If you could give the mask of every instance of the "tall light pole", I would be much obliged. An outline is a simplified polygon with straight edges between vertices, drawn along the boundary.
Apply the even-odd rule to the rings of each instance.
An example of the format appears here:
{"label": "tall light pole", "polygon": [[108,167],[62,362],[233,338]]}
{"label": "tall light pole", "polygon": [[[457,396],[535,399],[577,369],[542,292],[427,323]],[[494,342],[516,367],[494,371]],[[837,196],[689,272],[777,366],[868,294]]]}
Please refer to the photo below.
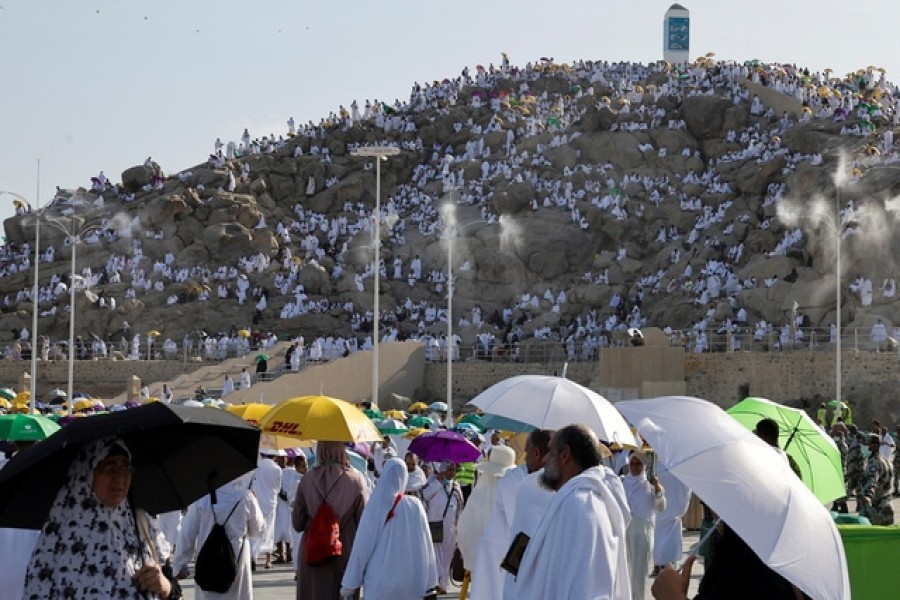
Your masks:
{"label": "tall light pole", "polygon": [[[445,345],[447,353],[447,365],[446,402],[448,409],[448,418],[452,423],[453,415],[452,394],[453,386],[453,331],[453,298],[454,294],[453,275],[453,247],[455,238],[464,230],[471,226],[478,224],[489,224],[487,220],[477,219],[458,227],[455,218],[455,206],[451,204],[444,215],[447,221],[448,255],[447,271],[448,275],[447,318],[447,340]],[[451,195],[451,202],[454,201]]]}
{"label": "tall light pole", "polygon": [[70,299],[69,330],[69,353],[67,391],[67,410],[71,414],[73,407],[73,393],[75,353],[74,342],[75,320],[75,304],[76,250],[78,243],[82,242],[87,234],[92,232],[99,228],[98,220],[85,217],[76,216],[73,198],[72,213],[70,217],[47,218],[46,222],[68,236],[72,248],[71,257],[71,273],[69,285]]}
{"label": "tall light pole", "polygon": [[380,254],[381,236],[380,227],[381,217],[380,210],[381,182],[380,165],[382,161],[386,161],[388,156],[398,155],[401,151],[395,147],[373,146],[364,146],[351,151],[351,155],[365,157],[374,157],[376,164],[376,183],[374,243],[374,273],[373,330],[372,402],[374,406],[378,406],[378,400],[380,380],[379,359],[380,296]]}
{"label": "tall light pole", "polygon": [[835,222],[836,244],[836,335],[835,399],[837,404],[837,410],[840,410],[842,399],[842,333],[841,329],[842,291],[841,279],[842,249],[842,235],[841,202],[841,184],[838,180],[836,184],[836,199]]}
{"label": "tall light pole", "polygon": [[[32,303],[33,309],[32,314],[31,349],[30,385],[29,412],[33,414],[36,409],[37,368],[38,336],[39,291],[40,233],[40,221],[41,211],[39,205],[32,209],[36,217],[34,259],[34,278],[32,290]],[[24,196],[13,192],[5,191],[0,191],[0,195],[6,194],[15,196],[22,201],[27,203]],[[37,201],[39,204],[40,192],[40,164],[38,161]]]}

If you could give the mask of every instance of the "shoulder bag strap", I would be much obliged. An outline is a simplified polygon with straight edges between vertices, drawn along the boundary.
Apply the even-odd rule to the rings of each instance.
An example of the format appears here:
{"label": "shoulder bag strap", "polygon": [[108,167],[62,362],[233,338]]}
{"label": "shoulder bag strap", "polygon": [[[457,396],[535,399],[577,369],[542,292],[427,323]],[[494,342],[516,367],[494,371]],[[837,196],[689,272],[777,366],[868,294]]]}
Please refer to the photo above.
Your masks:
{"label": "shoulder bag strap", "polygon": [[450,490],[447,494],[447,501],[445,506],[445,510],[443,512],[442,521],[444,517],[445,518],[448,511],[450,502],[453,495],[454,489],[452,485]]}

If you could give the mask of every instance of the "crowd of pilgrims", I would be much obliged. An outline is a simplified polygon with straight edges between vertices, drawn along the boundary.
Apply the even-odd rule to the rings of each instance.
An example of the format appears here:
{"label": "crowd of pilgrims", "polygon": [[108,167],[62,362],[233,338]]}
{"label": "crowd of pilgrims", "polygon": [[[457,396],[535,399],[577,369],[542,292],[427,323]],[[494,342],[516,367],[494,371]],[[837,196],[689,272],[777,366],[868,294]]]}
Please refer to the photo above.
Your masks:
{"label": "crowd of pilgrims", "polygon": [[[680,70],[661,64],[590,62],[558,65],[547,59],[517,69],[505,58],[499,67],[465,69],[458,78],[414,85],[408,101],[351,103],[318,122],[298,126],[291,117],[286,134],[253,138],[246,129],[239,140],[216,143],[208,165],[226,173],[226,183],[217,189],[194,186],[201,200],[248,185],[254,176],[249,158],[261,154],[315,157],[329,164],[329,131],[359,126],[382,135],[382,143],[422,157],[409,179],[389,191],[378,216],[364,202],[348,200],[327,215],[296,202],[290,218],[271,224],[262,215],[255,228],[272,230],[280,246],[276,255],[248,254],[232,264],[179,264],[172,251],[155,260],[143,254],[143,239],[164,239],[163,232],[143,229],[138,219],[109,218],[83,237],[83,243],[108,245],[127,236],[131,241],[127,252],[112,252],[103,264],[83,264],[75,277],[57,274],[37,290],[41,316],[55,315],[71,285],[85,289],[98,310],[113,310],[121,301],[163,294],[167,304],[221,300],[247,307],[247,323],[271,327],[267,319],[285,320],[311,313],[345,314],[353,334],[332,339],[338,353],[371,347],[373,314],[345,295],[309,294],[298,280],[302,268],[324,269],[325,257],[334,265],[327,274],[334,282],[351,281],[356,292],[371,291],[374,269],[370,260],[363,267],[349,258],[363,233],[368,241],[377,217],[383,231],[381,278],[408,284],[411,294],[380,315],[385,339],[420,339],[434,361],[459,352],[460,336],[445,337],[447,274],[441,265],[428,265],[414,252],[403,259],[407,228],[413,228],[428,241],[455,233],[438,208],[440,199],[424,191],[435,182],[461,206],[476,207],[488,225],[499,222],[491,203],[497,181],[528,182],[535,190],[530,212],[557,211],[568,213],[573,227],[590,230],[585,211],[590,205],[620,221],[641,220],[647,207],[673,203],[694,217],[692,227],[662,226],[644,240],[669,250],[669,260],[637,274],[633,283],[612,286],[609,305],[574,308],[567,300],[576,284],[609,285],[609,269],[573,274],[568,283],[540,284],[523,291],[516,302],[489,312],[471,302],[454,312],[454,329],[472,331],[479,353],[504,348],[515,358],[518,343],[530,338],[552,340],[565,345],[569,360],[590,359],[597,348],[622,343],[616,332],[652,325],[665,328],[697,353],[709,350],[708,335],[752,332],[755,339],[774,336],[782,342],[784,323],[769,323],[749,313],[738,296],[743,289],[775,285],[777,278],[737,277],[752,255],[733,231],[738,223],[780,234],[774,248],[754,249],[776,257],[805,242],[802,228],[785,226],[774,217],[739,211],[732,199],[735,190],[718,169],[731,162],[765,163],[783,158],[782,179],[803,164],[822,166],[823,156],[791,151],[780,138],[798,120],[767,107],[741,83],[749,80],[798,99],[806,106],[799,120],[824,119],[848,123],[846,134],[868,137],[869,150],[853,160],[851,178],[860,177],[865,168],[898,160],[890,127],[900,119],[898,90],[872,67],[840,80],[789,65],[700,61]],[[642,143],[638,149],[649,161],[680,157],[686,172],[652,176],[623,171],[611,162],[579,165],[554,173],[546,153],[582,135],[571,127],[591,104],[617,111],[612,131],[645,131],[660,128],[685,129],[685,122],[663,107],[662,100],[699,94],[723,96],[758,117],[726,134],[725,141],[737,147],[720,157],[704,159],[699,149]],[[471,117],[453,123],[453,132],[469,134],[462,150],[437,142],[425,148],[415,123],[425,111],[447,116],[460,103],[493,113],[487,126]],[[88,191],[59,191],[50,208],[65,215],[85,204],[97,206],[135,200],[100,172]],[[646,300],[670,296],[693,303],[700,317],[685,323],[653,323],[641,309]],[[0,248],[0,278],[30,270],[34,250],[28,242]],[[566,77],[570,93],[532,92],[540,77]],[[767,186],[762,208],[778,205],[790,190],[775,181]],[[874,273],[857,273],[848,291],[865,301]],[[164,189],[168,178],[150,157],[145,164],[154,174],[143,193]],[[32,300],[29,286],[0,299],[4,312]],[[320,181],[310,176],[306,196],[342,184],[337,176]],[[548,311],[560,315],[555,326],[534,326],[531,322]],[[120,298],[102,291],[104,283],[129,282]],[[53,245],[41,248],[40,260],[51,265],[60,260]],[[878,292],[888,299],[895,293],[895,280],[886,278]],[[194,291],[174,293],[171,283],[198,282]],[[841,209],[850,222],[859,207],[850,199]],[[627,247],[612,248],[617,262],[629,259]],[[175,175],[184,186],[192,181],[188,170]],[[465,257],[459,271],[473,270],[472,257]],[[595,102],[583,102],[598,90],[608,93]],[[31,209],[23,202],[16,211],[24,215]],[[640,86],[652,76],[663,83]],[[103,343],[120,342],[117,333]],[[846,235],[865,233],[851,227]],[[724,300],[731,311],[718,310]]]}
{"label": "crowd of pilgrims", "polygon": [[[511,524],[531,532],[540,513],[520,515],[510,524],[498,506],[509,512],[519,489],[535,495],[533,513],[555,496],[551,490],[538,487],[537,480],[546,459],[551,432],[540,431],[513,441],[511,447],[499,431],[489,431],[483,436],[470,429],[460,429],[479,448],[481,456],[475,463],[425,462],[409,450],[411,436],[388,435],[380,442],[352,446],[334,442],[288,451],[263,450],[256,470],[219,490],[220,506],[211,507],[207,496],[185,510],[159,515],[157,525],[170,550],[174,573],[191,576],[191,562],[211,524],[210,508],[227,515],[227,508],[240,500],[249,505],[228,528],[235,541],[244,536],[249,551],[238,558],[245,565],[228,594],[235,598],[252,598],[252,572],[282,563],[292,563],[297,571],[298,598],[356,598],[362,586],[366,598],[420,598],[426,589],[445,595],[451,584],[451,572],[472,571],[472,598],[513,598],[515,579],[485,568],[504,541]],[[617,449],[602,463],[604,478],[629,526],[627,557],[636,567],[626,575],[631,581],[629,598],[643,598],[650,568],[679,561],[681,553],[681,517],[688,506],[689,490],[668,476],[665,489],[655,475],[646,471],[650,464],[648,455]],[[325,495],[341,522],[341,538],[346,546],[341,558],[316,566],[305,563],[303,534]],[[435,427],[456,426],[446,412],[430,412]],[[403,578],[384,577],[386,567],[400,562],[407,567]],[[432,538],[432,527],[437,522],[443,523],[441,538]],[[343,466],[328,480],[332,462]],[[398,519],[390,528],[384,526],[386,517]]]}

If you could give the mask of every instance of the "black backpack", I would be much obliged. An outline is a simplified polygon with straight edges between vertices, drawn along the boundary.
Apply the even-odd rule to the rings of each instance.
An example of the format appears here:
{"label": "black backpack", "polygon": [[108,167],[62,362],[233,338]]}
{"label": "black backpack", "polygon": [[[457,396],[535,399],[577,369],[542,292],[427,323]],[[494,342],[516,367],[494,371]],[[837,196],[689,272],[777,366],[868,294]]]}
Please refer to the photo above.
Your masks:
{"label": "black backpack", "polygon": [[[238,572],[238,563],[232,545],[224,526],[230,518],[240,503],[238,501],[221,524],[215,521],[215,513],[213,509],[214,525],[199,551],[196,559],[194,580],[201,589],[208,592],[223,593],[227,592],[234,582]],[[243,540],[238,555],[239,557],[244,544]]]}

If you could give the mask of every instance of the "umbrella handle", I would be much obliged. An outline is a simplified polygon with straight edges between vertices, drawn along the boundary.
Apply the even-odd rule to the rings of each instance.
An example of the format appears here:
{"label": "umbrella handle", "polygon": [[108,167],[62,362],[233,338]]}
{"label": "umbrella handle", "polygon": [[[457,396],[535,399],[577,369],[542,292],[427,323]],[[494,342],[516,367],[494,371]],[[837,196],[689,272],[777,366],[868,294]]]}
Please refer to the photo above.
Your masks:
{"label": "umbrella handle", "polygon": [[137,527],[140,537],[142,537],[146,543],[152,559],[156,565],[160,565],[159,555],[154,541],[150,533],[149,524],[149,515],[142,509],[135,509],[134,514]]}
{"label": "umbrella handle", "polygon": [[718,527],[722,520],[723,519],[719,518],[713,524],[713,525],[700,540],[689,549],[687,558],[692,557],[696,557],[699,550],[706,541],[711,537],[712,533],[716,531]]}

